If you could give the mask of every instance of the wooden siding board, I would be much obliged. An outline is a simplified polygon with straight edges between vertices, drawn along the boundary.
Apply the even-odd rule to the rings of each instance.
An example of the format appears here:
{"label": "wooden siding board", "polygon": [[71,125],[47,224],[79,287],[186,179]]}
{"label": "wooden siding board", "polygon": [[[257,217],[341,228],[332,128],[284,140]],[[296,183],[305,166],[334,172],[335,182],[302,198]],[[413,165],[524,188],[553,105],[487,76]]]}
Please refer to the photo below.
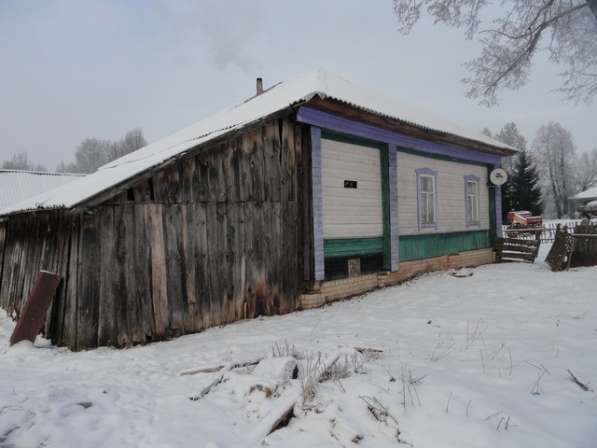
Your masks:
{"label": "wooden siding board", "polygon": [[155,326],[153,316],[154,312],[153,307],[151,284],[151,278],[150,261],[151,257],[148,227],[146,220],[145,205],[133,204],[134,240],[134,249],[133,264],[135,283],[135,292],[139,309],[139,322],[138,322],[140,338],[145,342],[149,336],[150,341],[155,331]]}
{"label": "wooden siding board", "polygon": [[77,286],[78,297],[77,316],[77,343],[79,348],[92,348],[97,346],[98,338],[99,305],[100,299],[98,284],[100,275],[100,242],[98,238],[98,216],[94,215],[82,215],[78,253],[79,263]]}
{"label": "wooden siding board", "polygon": [[98,225],[101,229],[100,248],[100,266],[99,295],[101,299],[99,303],[98,312],[98,345],[102,346],[111,345],[118,345],[118,332],[116,322],[116,304],[115,289],[113,280],[114,272],[113,267],[116,254],[115,243],[114,209],[110,206],[101,206],[98,211]]}
{"label": "wooden siding board", "polygon": [[[349,238],[382,236],[384,232],[382,188],[382,164],[380,154],[380,148],[359,145],[327,139],[321,139],[321,161],[323,230],[323,239],[334,238]],[[357,180],[357,189],[346,189],[343,181],[347,180]]]}
{"label": "wooden siding board", "polygon": [[[466,225],[465,214],[464,187],[465,189],[464,176],[472,174],[480,178],[479,186],[480,190],[480,225],[474,229],[481,230],[489,229],[489,190],[487,186],[487,168],[482,166],[441,160],[405,153],[399,150],[397,154],[397,160],[398,218],[401,235],[406,235],[422,233],[443,233],[470,230]],[[433,228],[419,228],[417,220],[417,190],[416,169],[427,168],[437,172],[437,225]]]}
{"label": "wooden siding board", "polygon": [[166,256],[167,294],[169,309],[169,334],[175,336],[185,333],[184,320],[187,300],[185,295],[184,280],[184,263],[182,247],[182,237],[181,233],[182,223],[182,213],[181,206],[174,204],[164,206],[164,223]]}
{"label": "wooden siding board", "polygon": [[158,204],[148,204],[145,209],[145,218],[147,223],[148,233],[148,237],[150,244],[150,263],[152,300],[154,317],[155,338],[162,338],[166,336],[169,322],[168,297],[168,280],[166,266],[167,262],[163,221],[163,206]]}
{"label": "wooden siding board", "polygon": [[79,249],[80,233],[80,216],[73,218],[73,224],[70,241],[70,255],[67,285],[67,290],[64,315],[64,323],[61,340],[64,344],[76,350],[79,348],[77,342],[77,303],[79,295],[78,282],[79,261],[80,253]]}
{"label": "wooden siding board", "polygon": [[[112,271],[112,284],[114,300],[115,321],[117,330],[116,346],[128,346],[132,344],[132,339],[129,329],[130,314],[134,312],[134,304],[131,298],[132,292],[128,288],[133,285],[128,276],[128,239],[129,231],[131,234],[130,223],[126,221],[128,217],[124,206],[114,206],[114,255]],[[129,307],[133,308],[129,314]]]}

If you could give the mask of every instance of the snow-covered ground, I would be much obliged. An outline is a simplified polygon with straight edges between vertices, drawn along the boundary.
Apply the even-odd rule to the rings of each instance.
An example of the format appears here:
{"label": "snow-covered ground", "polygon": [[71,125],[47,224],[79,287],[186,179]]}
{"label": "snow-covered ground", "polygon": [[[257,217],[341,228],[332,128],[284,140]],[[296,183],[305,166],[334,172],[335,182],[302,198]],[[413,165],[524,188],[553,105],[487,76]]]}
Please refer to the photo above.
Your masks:
{"label": "snow-covered ground", "polygon": [[[36,347],[26,344],[7,347],[13,324],[0,310],[0,447],[234,447],[261,446],[281,447],[396,446],[396,418],[401,432],[400,439],[417,447],[597,447],[597,393],[583,390],[569,379],[568,368],[590,387],[597,387],[597,267],[553,273],[542,263],[531,265],[513,263],[480,267],[470,277],[458,278],[446,273],[430,274],[398,287],[388,288],[320,309],[246,321],[169,341],[125,350],[101,349],[76,354],[37,340]],[[284,347],[284,340],[302,354],[301,369],[321,355],[324,365],[338,353],[343,353],[337,365],[346,365],[350,376],[320,383],[315,397],[304,407],[296,406],[289,424],[262,440],[263,430],[281,408],[301,395],[300,379],[282,383],[270,370],[288,359],[268,360],[256,368],[237,369],[224,373],[223,381],[200,399],[189,400],[220,376],[221,372],[179,376],[181,370],[271,356],[274,343]],[[365,402],[377,399],[391,416],[381,416],[382,423],[376,420]],[[384,349],[380,356],[351,355],[354,346]]]}

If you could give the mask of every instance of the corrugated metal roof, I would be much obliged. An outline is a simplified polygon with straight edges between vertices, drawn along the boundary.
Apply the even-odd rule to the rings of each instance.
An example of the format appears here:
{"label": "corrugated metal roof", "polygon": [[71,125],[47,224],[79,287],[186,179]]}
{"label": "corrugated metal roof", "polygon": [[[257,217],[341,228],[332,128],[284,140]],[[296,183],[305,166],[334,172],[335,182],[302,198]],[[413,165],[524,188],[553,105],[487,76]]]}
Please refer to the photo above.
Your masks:
{"label": "corrugated metal roof", "polygon": [[42,172],[34,171],[14,170],[0,169],[0,208],[11,206],[17,204],[22,201],[66,184],[82,176],[79,174]]}
{"label": "corrugated metal roof", "polygon": [[515,151],[512,147],[488,137],[479,132],[474,132],[398,101],[383,93],[359,87],[339,76],[320,70],[316,70],[277,84],[261,94],[233,107],[225,109],[165,138],[124,156],[103,166],[96,172],[74,181],[73,185],[63,186],[17,204],[0,209],[0,215],[4,215],[43,208],[54,208],[58,207],[71,208],[149,169],[183,154],[190,149],[227,133],[241,128],[267,116],[318,96],[322,98],[332,98],[373,113],[410,123],[420,127],[461,137],[470,140],[506,150]]}

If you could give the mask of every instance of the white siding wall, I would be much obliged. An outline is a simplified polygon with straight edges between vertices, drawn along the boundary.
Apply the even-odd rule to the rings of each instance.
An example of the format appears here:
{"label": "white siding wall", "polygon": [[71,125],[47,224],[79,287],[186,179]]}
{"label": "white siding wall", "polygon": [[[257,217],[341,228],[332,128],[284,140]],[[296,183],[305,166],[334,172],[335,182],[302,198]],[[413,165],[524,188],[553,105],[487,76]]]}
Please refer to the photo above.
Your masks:
{"label": "white siding wall", "polygon": [[[383,235],[381,176],[380,149],[323,139],[321,143],[322,157],[323,229],[323,238],[340,238],[375,237]],[[357,180],[357,189],[344,188],[344,180]]]}
{"label": "white siding wall", "polygon": [[[481,166],[433,159],[398,151],[397,157],[398,209],[399,233],[405,235],[420,233],[438,233],[482,229],[489,229],[489,209],[487,179],[487,169]],[[429,168],[437,172],[437,228],[425,229],[418,230],[417,213],[417,195],[416,170],[420,168]],[[480,177],[479,186],[480,193],[479,206],[480,225],[466,227],[465,216],[465,206],[464,179],[465,175],[474,175]]]}

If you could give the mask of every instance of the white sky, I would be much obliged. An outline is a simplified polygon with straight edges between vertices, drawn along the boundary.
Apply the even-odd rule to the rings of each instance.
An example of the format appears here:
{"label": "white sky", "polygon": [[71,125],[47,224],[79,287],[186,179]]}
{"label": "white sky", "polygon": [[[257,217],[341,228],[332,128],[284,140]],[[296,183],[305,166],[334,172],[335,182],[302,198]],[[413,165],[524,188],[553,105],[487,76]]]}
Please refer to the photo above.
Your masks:
{"label": "white sky", "polygon": [[61,159],[70,160],[79,142],[86,137],[117,139],[132,127],[142,127],[149,142],[158,139],[224,107],[236,103],[254,93],[255,76],[263,76],[266,87],[299,72],[319,67],[335,72],[360,84],[378,89],[473,129],[498,129],[507,122],[515,120],[530,142],[539,126],[550,121],[558,121],[572,131],[579,151],[597,147],[597,100],[591,106],[566,103],[550,89],[558,87],[558,68],[538,59],[529,84],[518,92],[502,92],[500,106],[488,109],[465,97],[466,86],[459,82],[467,74],[461,64],[478,53],[478,44],[464,39],[462,32],[424,22],[406,37],[398,33],[391,0],[376,1],[348,0],[309,1],[255,0],[250,2],[202,0],[61,1],[46,2],[0,0],[0,161],[25,150],[33,161],[42,163],[52,170]]}

